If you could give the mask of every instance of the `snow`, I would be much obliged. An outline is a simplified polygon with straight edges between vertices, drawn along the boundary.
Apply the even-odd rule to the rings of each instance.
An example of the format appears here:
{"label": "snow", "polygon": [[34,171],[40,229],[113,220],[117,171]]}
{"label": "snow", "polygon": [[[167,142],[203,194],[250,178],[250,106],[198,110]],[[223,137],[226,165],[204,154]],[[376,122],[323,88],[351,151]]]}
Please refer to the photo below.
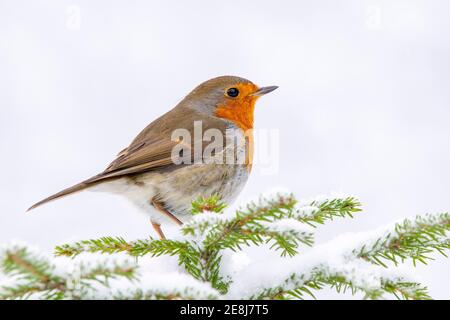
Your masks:
{"label": "snow", "polygon": [[218,292],[208,284],[195,279],[188,275],[176,272],[167,272],[153,273],[145,272],[140,276],[138,281],[134,281],[123,278],[117,278],[109,280],[108,287],[98,282],[92,282],[92,290],[89,291],[86,297],[88,299],[110,299],[121,296],[128,297],[133,296],[137,291],[141,291],[145,294],[154,295],[154,294],[171,295],[178,293],[188,296],[196,297],[198,299],[206,299],[218,296]]}
{"label": "snow", "polygon": [[[112,256],[93,253],[83,253],[74,258],[60,257],[53,259],[35,248],[29,248],[26,244],[19,242],[11,242],[0,247],[0,260],[6,252],[26,248],[34,259],[51,262],[51,274],[63,278],[68,288],[76,294],[82,294],[85,299],[110,299],[117,296],[127,296],[141,289],[144,293],[159,294],[171,294],[178,293],[205,299],[218,296],[217,291],[211,288],[209,284],[197,280],[182,271],[173,257],[147,258],[136,259],[125,254],[119,253]],[[99,268],[113,270],[117,268],[136,270],[136,275],[134,279],[128,279],[124,277],[110,277],[106,282],[94,280],[82,280],[84,284],[89,283],[88,287],[79,285],[82,277],[95,271]],[[14,286],[26,282],[19,276],[7,276],[0,274],[0,287]],[[43,299],[43,293],[34,293],[27,298],[32,299]],[[159,262],[155,266],[155,259]]]}
{"label": "snow", "polygon": [[247,267],[253,263],[253,260],[246,250],[240,251],[235,252],[229,249],[223,250],[221,269],[221,275],[228,279],[233,279],[241,272],[245,271]]}
{"label": "snow", "polygon": [[[285,1],[278,6],[272,1],[241,1],[238,10],[228,15],[229,2],[181,2],[175,7],[161,1],[135,1],[133,6],[123,1],[1,1],[0,22],[2,105],[0,109],[1,144],[4,155],[0,161],[4,169],[1,184],[0,243],[19,237],[50,252],[55,243],[66,243],[64,238],[73,235],[82,239],[106,235],[122,235],[129,239],[144,238],[153,233],[146,217],[120,197],[87,193],[69,197],[25,216],[24,211],[34,202],[73,183],[97,173],[146,125],[170,109],[199,82],[223,73],[233,73],[247,77],[259,85],[280,85],[280,89],[260,99],[255,110],[255,128],[263,130],[280,129],[279,151],[271,144],[265,152],[255,145],[255,153],[279,158],[279,171],[271,176],[261,171],[268,162],[257,163],[238,203],[274,184],[283,184],[300,196],[342,188],[363,197],[367,215],[362,220],[326,225],[327,233],[351,232],[352,226],[365,226],[369,229],[390,220],[428,211],[449,210],[450,150],[448,146],[450,110],[449,70],[450,32],[450,1],[346,1],[344,5],[335,1]],[[450,270],[450,259],[441,259],[416,271],[424,275],[435,298],[450,299],[450,277],[443,276]],[[66,3],[81,7],[81,30],[65,29]],[[240,31],[230,36],[230,26],[239,26]],[[186,48],[180,60],[180,47]]]}
{"label": "snow", "polygon": [[264,221],[260,223],[267,231],[276,232],[281,234],[285,234],[294,233],[298,235],[302,235],[306,237],[308,236],[312,236],[314,232],[314,228],[313,227],[300,222],[292,218],[283,219],[271,222]]}
{"label": "snow", "polygon": [[302,218],[312,217],[319,209],[320,208],[316,206],[306,205],[297,209],[295,213],[295,217]]}
{"label": "snow", "polygon": [[[53,258],[37,249],[17,241],[0,246],[0,260],[7,251],[26,247],[28,252],[35,258],[51,262],[53,266],[51,272],[64,279],[70,288],[77,292],[80,288],[80,279],[99,268],[113,270],[117,268],[136,270],[136,279],[117,277],[110,278],[106,284],[100,281],[89,280],[90,287],[83,292],[85,299],[108,299],[119,296],[133,296],[140,289],[143,294],[173,294],[178,293],[184,296],[194,296],[201,299],[216,298],[238,299],[255,297],[265,289],[281,287],[289,289],[293,289],[305,283],[317,272],[330,276],[341,276],[360,288],[371,290],[379,288],[382,282],[402,280],[414,282],[414,278],[408,269],[401,267],[384,268],[358,258],[354,255],[363,247],[373,249],[379,238],[388,241],[396,235],[395,227],[399,220],[371,231],[342,234],[330,241],[310,247],[300,246],[299,253],[293,257],[281,257],[275,252],[269,250],[267,245],[259,247],[249,246],[238,252],[224,249],[221,264],[221,275],[232,281],[228,293],[222,296],[207,283],[195,279],[186,273],[178,264],[177,257],[166,256],[134,258],[122,253],[111,255],[84,253],[73,259],[63,257]],[[293,234],[311,237],[315,229],[293,218],[286,218],[274,222],[264,221],[258,223],[265,229],[283,234]],[[194,216],[186,225],[196,227],[228,221],[231,216],[212,212],[205,212]],[[303,216],[312,215],[318,208],[310,203],[319,204],[336,198],[322,196],[306,200],[298,204],[297,214]],[[205,234],[204,232],[193,236],[176,235],[177,240],[191,241],[199,245]],[[22,281],[16,277],[5,278],[0,275],[0,285],[10,285]],[[435,216],[426,216],[419,223],[435,222]],[[260,204],[272,198],[266,196],[259,200]],[[409,225],[413,229],[417,222],[412,221]],[[31,298],[39,298],[39,295],[32,295]]]}
{"label": "snow", "polygon": [[[295,273],[300,278],[307,280],[316,269],[330,275],[337,274],[344,276],[360,287],[369,289],[379,287],[381,280],[394,280],[399,278],[406,279],[412,278],[407,269],[400,268],[383,268],[353,257],[349,257],[347,253],[355,247],[352,241],[353,237],[349,233],[347,236],[334,239],[326,243],[318,245],[313,248],[308,248],[304,247],[299,254],[291,258],[286,258],[271,256],[261,261],[253,261],[241,272],[235,275],[234,280],[226,297],[232,299],[247,298],[257,294],[265,288],[271,288],[280,286],[287,287],[284,283],[288,283],[291,276]],[[303,282],[292,281],[289,285],[292,290]],[[354,240],[358,241],[357,235]]]}
{"label": "snow", "polygon": [[231,218],[227,216],[220,213],[205,211],[192,217],[184,226],[190,227],[194,227],[203,225],[203,226],[225,222]]}
{"label": "snow", "polygon": [[330,194],[326,195],[325,194],[316,196],[314,197],[307,198],[307,197],[303,198],[298,201],[297,206],[301,208],[303,207],[307,207],[314,203],[315,204],[313,205],[318,207],[326,202],[328,202],[332,200],[343,200],[351,196],[348,196],[350,195],[340,192],[331,192]]}
{"label": "snow", "polygon": [[[379,238],[388,241],[396,236],[395,225],[405,220],[398,220],[370,231],[350,233],[340,235],[326,243],[316,245],[312,248],[303,248],[299,254],[291,258],[271,257],[262,261],[251,261],[241,273],[237,274],[231,286],[227,297],[233,299],[240,297],[249,297],[259,292],[264,288],[269,288],[283,285],[294,273],[306,279],[311,275],[314,270],[318,269],[330,275],[337,274],[342,275],[361,288],[373,289],[379,287],[381,281],[393,281],[400,279],[413,282],[418,280],[416,276],[412,274],[410,269],[403,266],[384,268],[354,257],[354,252],[358,252],[362,247],[373,248]],[[412,220],[409,225],[413,229],[417,224]],[[434,217],[430,216],[430,221],[436,221]],[[292,283],[292,289],[299,283]]]}

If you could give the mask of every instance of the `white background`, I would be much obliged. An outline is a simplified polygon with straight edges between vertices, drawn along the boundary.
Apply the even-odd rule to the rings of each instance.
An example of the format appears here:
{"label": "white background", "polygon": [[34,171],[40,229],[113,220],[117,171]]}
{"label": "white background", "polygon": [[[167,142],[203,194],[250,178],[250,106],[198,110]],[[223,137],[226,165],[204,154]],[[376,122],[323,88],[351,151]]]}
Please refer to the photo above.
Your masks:
{"label": "white background", "polygon": [[[145,125],[172,107],[197,84],[212,77],[228,74],[245,77],[260,85],[279,85],[280,89],[258,101],[255,127],[280,130],[279,169],[276,174],[266,175],[256,168],[237,204],[244,204],[247,199],[276,186],[283,186],[302,198],[337,191],[357,196],[364,203],[365,211],[353,220],[337,221],[319,230],[319,242],[343,232],[366,230],[406,216],[448,210],[450,206],[449,188],[450,172],[449,125],[450,109],[450,5],[445,0],[299,1],[39,1],[0,0],[0,242],[21,239],[50,250],[53,245],[71,239],[118,235],[130,239],[145,237],[152,232],[147,218],[122,198],[96,193],[83,193],[48,205],[29,214],[24,210],[38,200],[101,171],[113,158]],[[426,283],[435,298],[450,298],[449,261],[440,257],[426,268],[417,268],[417,275]],[[329,292],[318,297],[350,298]]]}

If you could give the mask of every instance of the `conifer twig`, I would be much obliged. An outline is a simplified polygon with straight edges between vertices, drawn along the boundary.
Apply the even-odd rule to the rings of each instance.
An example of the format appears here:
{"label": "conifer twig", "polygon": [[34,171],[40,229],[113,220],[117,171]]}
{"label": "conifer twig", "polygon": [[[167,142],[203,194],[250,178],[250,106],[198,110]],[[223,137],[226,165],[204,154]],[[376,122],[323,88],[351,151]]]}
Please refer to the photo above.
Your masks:
{"label": "conifer twig", "polygon": [[414,266],[418,262],[425,264],[427,260],[432,260],[431,253],[436,252],[446,256],[445,250],[450,248],[450,241],[447,234],[450,230],[450,216],[447,212],[443,214],[418,216],[415,220],[406,219],[400,223],[396,223],[393,230],[387,230],[381,236],[377,237],[370,241],[362,244],[351,253],[373,263],[387,267],[385,262],[389,261],[397,265],[404,262],[407,259],[412,259]]}
{"label": "conifer twig", "polygon": [[[450,218],[448,213],[421,216],[394,224],[390,227],[367,233],[348,234],[321,245],[314,245],[314,227],[340,217],[352,217],[354,213],[361,211],[359,202],[351,197],[321,197],[310,200],[297,201],[292,194],[278,194],[273,197],[264,197],[240,209],[233,215],[222,214],[226,206],[217,195],[207,198],[200,197],[192,203],[192,220],[181,227],[181,235],[174,239],[155,240],[151,238],[128,241],[120,237],[105,237],[60,245],[55,248],[56,259],[51,258],[21,244],[0,246],[0,299],[17,299],[28,298],[51,299],[216,299],[224,298],[277,299],[303,299],[326,287],[334,288],[338,292],[362,293],[365,299],[380,299],[394,297],[400,299],[429,299],[428,289],[397,269],[388,266],[387,261],[398,265],[408,259],[424,263],[431,258],[430,253],[438,252],[445,256],[445,250],[450,248]],[[223,272],[230,260],[224,253],[228,250],[242,253],[245,246],[261,246],[261,250],[279,250],[279,259],[264,260],[235,273]],[[163,256],[174,256],[178,258],[180,272],[154,274],[146,271],[145,262]],[[273,277],[273,270],[277,270],[277,276]]]}

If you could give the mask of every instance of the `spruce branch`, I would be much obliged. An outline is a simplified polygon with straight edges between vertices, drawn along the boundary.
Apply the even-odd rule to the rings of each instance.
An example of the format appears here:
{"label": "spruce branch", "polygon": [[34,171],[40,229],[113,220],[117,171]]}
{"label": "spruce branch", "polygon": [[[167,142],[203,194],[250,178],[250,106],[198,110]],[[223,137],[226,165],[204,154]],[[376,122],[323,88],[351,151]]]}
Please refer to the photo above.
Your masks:
{"label": "spruce branch", "polygon": [[128,241],[120,237],[104,237],[97,239],[85,240],[71,244],[65,244],[55,247],[55,256],[65,256],[74,257],[82,253],[101,253],[114,254],[120,252],[124,252],[132,256],[140,257],[149,254],[153,256],[169,255],[172,256],[177,255],[179,259],[179,264],[185,267],[188,272],[192,274],[196,278],[200,278],[200,273],[199,264],[200,254],[198,250],[187,241],[165,240],[153,240],[152,238],[144,240]]}
{"label": "spruce branch", "polygon": [[[195,300],[199,299],[198,292],[188,290],[182,291],[177,291],[169,293],[162,293],[155,290],[144,290],[137,288],[133,291],[119,292],[112,297],[112,299],[117,300]],[[212,294],[204,297],[209,300],[216,300],[217,296]]]}
{"label": "spruce branch", "polygon": [[[56,258],[50,258],[24,245],[11,245],[0,247],[0,282],[0,299],[36,298],[41,299],[218,299],[222,298],[281,299],[303,299],[326,287],[334,288],[338,292],[361,293],[365,299],[381,299],[393,297],[400,299],[430,299],[427,289],[396,268],[386,265],[390,261],[397,265],[408,259],[425,263],[430,257],[430,253],[438,252],[444,255],[450,244],[448,234],[450,222],[448,213],[420,216],[413,220],[407,219],[390,227],[367,233],[345,234],[325,244],[314,245],[314,227],[340,217],[352,217],[354,213],[361,211],[359,201],[351,197],[321,197],[310,200],[297,201],[292,194],[279,194],[272,197],[263,197],[238,210],[234,215],[224,214],[225,205],[216,194],[208,199],[200,197],[192,203],[192,220],[182,226],[180,235],[173,239],[156,240],[151,238],[128,241],[120,237],[105,237],[61,245],[55,248]],[[278,259],[272,258],[253,262],[238,272],[229,268],[231,252],[242,254],[245,246],[260,246],[259,250],[272,249],[280,253]],[[147,271],[145,264],[161,256],[174,256],[178,258],[179,271],[153,274]]]}
{"label": "spruce branch", "polygon": [[[122,256],[113,259],[100,256],[94,258],[90,255],[80,255],[68,260],[56,260],[61,258],[51,259],[43,255],[35,253],[24,245],[10,245],[0,249],[0,258],[1,272],[10,277],[6,283],[0,283],[0,299],[81,299],[124,299],[125,297],[139,299],[193,299],[197,298],[208,299],[217,299],[217,293],[207,285],[187,276],[183,276],[176,274],[167,274],[153,275],[140,270],[140,266],[135,259],[127,259]],[[177,278],[181,280],[172,286],[166,285]]]}
{"label": "spruce branch", "polygon": [[265,237],[265,242],[271,244],[269,248],[281,251],[281,257],[288,255],[293,256],[297,253],[297,249],[301,243],[311,247],[314,241],[312,228],[303,224],[292,218],[287,219],[283,219],[272,222],[268,222],[266,221],[253,223],[243,230],[243,232],[250,232],[261,237],[261,243]]}
{"label": "spruce branch", "polygon": [[17,247],[5,250],[1,264],[2,270],[7,274],[11,274],[35,281],[46,282],[58,281],[60,279],[52,274],[52,266],[49,261],[34,254],[26,247]]}
{"label": "spruce branch", "polygon": [[133,256],[143,256],[150,253],[152,256],[169,255],[176,255],[192,249],[187,241],[164,240],[144,239],[145,240],[127,241],[120,237],[101,237],[103,238],[96,239],[84,240],[70,244],[65,244],[55,247],[55,256],[63,256],[74,257],[82,253],[102,253],[113,254],[123,252]]}
{"label": "spruce branch", "polygon": [[[343,293],[350,291],[353,295],[359,292],[363,293],[364,299],[382,299],[386,298],[386,294],[392,294],[396,299],[415,300],[424,300],[431,299],[427,292],[427,288],[416,282],[409,281],[400,276],[379,274],[375,272],[367,272],[360,266],[349,273],[348,266],[342,269],[338,266],[332,266],[321,264],[314,267],[308,273],[292,273],[283,283],[278,286],[265,289],[261,291],[256,295],[250,297],[250,299],[304,299],[306,295],[315,298],[314,292],[322,289],[327,286],[334,289],[339,293]],[[353,262],[347,262],[347,264],[351,264]]]}
{"label": "spruce branch", "polygon": [[358,257],[376,264],[387,267],[386,262],[391,262],[397,265],[404,262],[407,259],[412,259],[414,266],[418,262],[425,264],[434,258],[428,256],[436,251],[446,257],[445,249],[450,249],[450,241],[447,234],[450,230],[450,216],[447,212],[442,214],[418,216],[414,220],[406,219],[400,223],[396,223],[394,227],[385,231],[382,235],[354,249],[352,253]]}
{"label": "spruce branch", "polygon": [[106,286],[102,286],[96,291],[91,292],[91,298],[112,299],[116,299],[123,300],[127,299],[138,300],[151,300],[155,299],[159,300],[200,299],[207,299],[211,300],[218,299],[219,295],[217,291],[211,288],[209,284],[203,283],[187,275],[176,273],[152,274],[143,270],[136,281],[125,281],[122,279],[114,279]]}
{"label": "spruce branch", "polygon": [[340,197],[336,198],[320,197],[319,198],[310,200],[305,200],[300,203],[298,209],[291,213],[293,217],[302,222],[315,226],[319,224],[323,224],[327,221],[337,218],[343,218],[348,217],[352,218],[355,213],[362,211],[360,202],[356,199],[352,197]]}
{"label": "spruce branch", "polygon": [[201,196],[196,199],[192,201],[192,205],[191,212],[194,215],[201,213],[207,212],[222,213],[225,208],[226,208],[226,204],[222,202],[220,196],[217,194],[213,194],[213,195],[209,197],[205,197]]}
{"label": "spruce branch", "polygon": [[[220,265],[222,257],[219,253],[222,249],[240,250],[243,245],[247,246],[251,244],[258,245],[269,243],[271,248],[281,251],[281,256],[297,254],[297,246],[301,243],[311,246],[313,242],[312,230],[289,218],[295,208],[296,201],[291,195],[287,196],[279,194],[273,199],[262,198],[256,203],[251,203],[243,210],[239,210],[232,219],[219,215],[223,210],[224,206],[219,206],[220,210],[210,211],[211,203],[206,199],[199,199],[195,202],[196,214],[192,221],[182,227],[183,235],[193,237],[198,245],[200,252],[200,264],[203,271],[200,277],[202,280],[211,282],[213,287],[222,292],[226,291],[229,284],[220,274]],[[217,198],[212,202],[217,206]],[[196,237],[201,239],[199,245]]]}
{"label": "spruce branch", "polygon": [[49,260],[25,246],[15,244],[9,247],[0,248],[0,269],[5,275],[9,276],[15,280],[15,285],[6,285],[0,288],[0,299],[13,298],[19,298],[26,297],[36,292],[42,292],[44,297],[49,299],[52,297],[59,298],[61,293],[65,291],[66,287],[63,279],[55,274],[55,269]]}
{"label": "spruce branch", "polygon": [[281,220],[291,218],[292,214],[295,209],[296,201],[292,195],[285,195],[279,194],[273,199],[268,199],[262,198],[257,202],[253,202],[249,204],[243,209],[239,209],[233,218],[224,218],[215,216],[208,213],[207,219],[195,220],[182,228],[185,235],[197,236],[207,234],[202,244],[206,247],[222,249],[240,250],[242,245],[250,245],[248,244],[260,245],[273,240],[278,243],[277,239],[283,238],[289,241],[286,237],[295,238],[295,242],[299,242],[309,245],[313,242],[311,230],[305,231],[305,226],[302,233],[298,227],[295,233],[293,229],[289,233],[286,228],[282,231],[272,228]]}
{"label": "spruce branch", "polygon": [[[126,252],[132,254],[135,243],[129,243],[121,237],[101,237],[103,238],[95,239],[84,240],[71,244],[65,244],[55,247],[55,256],[63,256],[74,257],[80,254],[85,252],[94,253],[105,253],[112,254],[120,252]],[[141,243],[147,240],[140,240]]]}
{"label": "spruce branch", "polygon": [[0,299],[16,299],[27,298],[31,296],[36,296],[45,299],[59,299],[68,298],[79,299],[83,297],[82,292],[88,289],[92,282],[107,283],[110,278],[122,277],[129,280],[134,279],[136,266],[132,264],[121,262],[112,262],[108,263],[100,259],[95,262],[91,262],[81,261],[68,268],[64,265],[60,266],[53,261],[48,257],[28,248],[26,245],[18,244],[13,244],[0,248],[0,271],[11,278],[12,282],[6,284],[0,285]]}

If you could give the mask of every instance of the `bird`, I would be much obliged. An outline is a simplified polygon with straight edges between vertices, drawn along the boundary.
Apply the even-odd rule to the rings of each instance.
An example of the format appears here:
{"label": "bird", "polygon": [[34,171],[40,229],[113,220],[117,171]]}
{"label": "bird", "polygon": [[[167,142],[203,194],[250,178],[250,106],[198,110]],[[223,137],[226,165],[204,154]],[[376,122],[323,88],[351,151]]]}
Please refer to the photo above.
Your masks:
{"label": "bird", "polygon": [[[234,76],[220,76],[203,82],[196,87],[172,109],[153,121],[136,136],[129,146],[123,149],[103,172],[48,197],[32,205],[27,212],[51,201],[85,190],[111,193],[123,196],[149,215],[151,224],[160,239],[167,239],[160,225],[171,223],[182,225],[192,217],[191,204],[194,199],[216,195],[224,202],[228,204],[232,203],[246,184],[252,169],[254,112],[256,101],[262,96],[277,89],[277,86],[260,87],[245,78]],[[215,148],[211,147],[212,142],[207,140],[214,140]]]}

